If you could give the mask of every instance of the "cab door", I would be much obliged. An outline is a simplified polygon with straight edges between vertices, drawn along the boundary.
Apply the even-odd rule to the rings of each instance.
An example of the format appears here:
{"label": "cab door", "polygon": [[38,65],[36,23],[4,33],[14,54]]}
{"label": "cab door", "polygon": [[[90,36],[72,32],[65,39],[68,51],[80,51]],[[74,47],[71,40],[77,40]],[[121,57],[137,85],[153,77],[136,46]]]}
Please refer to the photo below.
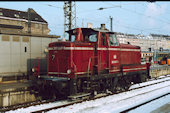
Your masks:
{"label": "cab door", "polygon": [[108,65],[109,67],[108,62],[108,43],[106,35],[106,33],[101,32],[99,33],[98,42],[98,74],[107,73],[108,73],[107,71],[108,69]]}
{"label": "cab door", "polygon": [[108,52],[109,56],[108,54],[109,58],[109,72],[111,73],[115,73],[120,71],[120,47],[119,42],[115,34],[108,34],[109,40],[109,45]]}

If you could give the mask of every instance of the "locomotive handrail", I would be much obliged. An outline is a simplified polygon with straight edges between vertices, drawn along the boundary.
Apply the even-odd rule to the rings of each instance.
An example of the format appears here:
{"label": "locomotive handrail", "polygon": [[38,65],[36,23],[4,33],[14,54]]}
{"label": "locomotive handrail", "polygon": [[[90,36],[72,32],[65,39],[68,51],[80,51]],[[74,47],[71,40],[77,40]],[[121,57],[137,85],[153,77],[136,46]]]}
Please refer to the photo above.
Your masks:
{"label": "locomotive handrail", "polygon": [[89,72],[91,61],[92,58],[90,56],[88,66],[88,75],[89,77]]}
{"label": "locomotive handrail", "polygon": [[[77,68],[74,62],[72,62],[74,66],[74,69],[77,73]],[[76,71],[75,69],[76,67]]]}

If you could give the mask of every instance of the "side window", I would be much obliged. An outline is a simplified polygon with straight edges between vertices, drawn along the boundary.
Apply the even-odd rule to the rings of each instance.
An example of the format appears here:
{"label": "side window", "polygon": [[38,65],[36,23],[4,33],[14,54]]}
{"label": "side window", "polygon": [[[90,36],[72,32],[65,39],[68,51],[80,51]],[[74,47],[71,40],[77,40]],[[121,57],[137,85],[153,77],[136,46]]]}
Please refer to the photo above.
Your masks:
{"label": "side window", "polygon": [[76,38],[75,35],[71,35],[71,42],[74,42]]}
{"label": "side window", "polygon": [[109,34],[110,45],[113,46],[118,46],[119,44],[118,43],[118,39],[117,41],[116,35],[113,34]]}
{"label": "side window", "polygon": [[69,39],[72,43],[73,42],[76,40],[77,34],[76,30],[73,30],[73,33],[69,33]]}
{"label": "side window", "polygon": [[103,32],[101,35],[101,43],[104,47],[105,45],[105,34]]}
{"label": "side window", "polygon": [[89,36],[89,41],[92,42],[96,42],[97,40],[97,35],[95,34]]}

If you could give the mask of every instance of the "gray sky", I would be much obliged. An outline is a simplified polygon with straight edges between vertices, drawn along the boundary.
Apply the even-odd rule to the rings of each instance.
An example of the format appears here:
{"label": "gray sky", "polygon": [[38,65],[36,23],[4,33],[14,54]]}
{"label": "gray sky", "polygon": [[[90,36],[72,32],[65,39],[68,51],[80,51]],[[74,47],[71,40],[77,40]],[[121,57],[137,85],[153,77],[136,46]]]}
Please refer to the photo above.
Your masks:
{"label": "gray sky", "polygon": [[[118,2],[112,1],[103,1],[98,2],[94,1],[92,2],[86,1],[80,2],[82,1],[78,1],[77,3],[76,1],[76,6],[77,24],[76,22],[77,27],[83,27],[81,26],[87,27],[88,22],[93,24],[93,27],[100,27],[100,24],[104,23],[109,30],[110,28],[110,21],[109,16],[113,16],[113,31],[118,32],[126,33],[137,34],[149,35],[150,33],[161,34],[170,35],[170,2],[156,2],[152,3],[144,1],[142,2],[124,2],[116,1]],[[24,2],[0,2],[0,6],[3,8],[6,8],[18,10],[25,11],[29,8],[32,8],[39,14],[48,22],[50,30],[51,30],[50,34],[61,35],[59,36],[63,37],[64,31],[64,13],[63,8],[64,2],[60,1],[61,2],[42,2],[38,1],[34,2],[26,2],[22,1]],[[107,8],[108,9],[100,10],[97,9],[101,7]],[[51,5],[53,6],[48,6]]]}

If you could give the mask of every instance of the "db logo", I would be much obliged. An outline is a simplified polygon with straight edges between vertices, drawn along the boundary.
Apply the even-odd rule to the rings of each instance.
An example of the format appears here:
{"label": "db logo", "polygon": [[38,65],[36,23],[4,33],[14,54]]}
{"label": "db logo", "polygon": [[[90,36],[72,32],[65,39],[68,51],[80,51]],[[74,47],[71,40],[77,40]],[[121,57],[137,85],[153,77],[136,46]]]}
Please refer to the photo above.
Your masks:
{"label": "db logo", "polygon": [[116,59],[118,57],[115,55],[113,55],[113,59]]}

